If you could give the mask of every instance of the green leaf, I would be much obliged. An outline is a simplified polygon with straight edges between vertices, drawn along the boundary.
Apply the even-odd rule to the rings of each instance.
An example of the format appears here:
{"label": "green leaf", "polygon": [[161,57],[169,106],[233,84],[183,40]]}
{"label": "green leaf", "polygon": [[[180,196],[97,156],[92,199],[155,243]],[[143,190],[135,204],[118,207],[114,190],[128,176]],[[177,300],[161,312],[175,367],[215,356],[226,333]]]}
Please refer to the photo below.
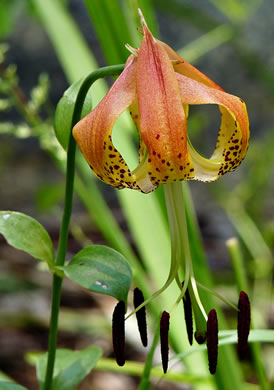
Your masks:
{"label": "green leaf", "polygon": [[[84,79],[81,79],[71,85],[65,92],[63,96],[60,100],[57,106],[54,118],[54,128],[56,136],[62,147],[67,151],[69,137],[71,131],[73,114],[78,93],[82,85]],[[91,111],[92,105],[91,93],[88,93],[81,113],[81,118],[88,114]]]}
{"label": "green leaf", "polygon": [[[97,63],[86,42],[83,37],[74,20],[67,8],[61,1],[51,0],[31,0],[45,28],[57,54],[60,62],[65,72],[67,77],[70,82],[76,81],[98,67]],[[99,81],[94,87],[95,95],[100,96],[100,100],[103,97],[102,92],[103,83]]]}
{"label": "green leaf", "polygon": [[0,232],[11,246],[26,252],[35,258],[47,262],[50,267],[54,264],[54,254],[52,242],[47,232],[39,222],[33,218],[22,213],[10,211],[0,211]]}
{"label": "green leaf", "polygon": [[80,285],[92,291],[108,295],[115,297],[118,301],[122,300],[126,302],[128,293],[130,287],[132,274],[131,269],[127,261],[120,253],[109,247],[98,245],[94,245],[85,248],[75,255],[68,265],[63,268],[65,275]]}
{"label": "green leaf", "polygon": [[[56,351],[56,357],[51,390],[72,390],[85,378],[94,367],[96,363],[102,354],[102,350],[99,347],[91,346],[79,351],[72,351],[68,349],[60,349]],[[47,354],[43,354],[38,360],[36,365],[37,375],[41,388],[43,388],[47,362]]]}
{"label": "green leaf", "polygon": [[85,4],[91,19],[98,38],[108,64],[113,65],[121,62],[126,61],[129,53],[125,47],[126,42],[132,44],[131,39],[127,25],[119,4],[117,1],[102,0],[98,1],[90,0],[85,0]]}
{"label": "green leaf", "polygon": [[26,388],[20,385],[10,382],[4,382],[0,381],[0,390],[27,390]]}

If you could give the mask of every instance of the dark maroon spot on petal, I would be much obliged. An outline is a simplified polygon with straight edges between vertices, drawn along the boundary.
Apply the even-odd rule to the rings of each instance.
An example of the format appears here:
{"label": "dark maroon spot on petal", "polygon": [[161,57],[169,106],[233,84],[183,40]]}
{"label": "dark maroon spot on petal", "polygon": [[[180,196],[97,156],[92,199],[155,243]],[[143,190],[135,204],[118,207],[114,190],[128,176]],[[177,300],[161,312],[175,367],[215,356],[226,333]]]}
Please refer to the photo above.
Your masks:
{"label": "dark maroon spot on petal", "polygon": [[182,157],[182,153],[179,153],[177,157],[180,159]]}
{"label": "dark maroon spot on petal", "polygon": [[160,138],[160,134],[157,134],[155,138],[158,140]]}

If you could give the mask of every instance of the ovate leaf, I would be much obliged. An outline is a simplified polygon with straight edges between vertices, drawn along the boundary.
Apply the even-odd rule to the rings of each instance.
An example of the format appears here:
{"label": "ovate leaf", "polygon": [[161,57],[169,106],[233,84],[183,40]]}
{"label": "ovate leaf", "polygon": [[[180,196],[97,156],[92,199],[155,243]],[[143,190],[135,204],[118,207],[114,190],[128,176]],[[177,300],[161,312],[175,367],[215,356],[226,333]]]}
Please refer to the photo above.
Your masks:
{"label": "ovate leaf", "polygon": [[11,246],[26,252],[35,258],[47,262],[51,267],[54,263],[54,254],[52,242],[47,232],[39,222],[33,218],[22,213],[10,211],[0,211],[0,232]]}
{"label": "ovate leaf", "polygon": [[128,293],[130,287],[132,274],[131,269],[127,261],[120,253],[113,249],[105,246],[98,245],[94,245],[85,248],[75,255],[68,265],[63,268],[65,275],[83,287],[95,292],[101,293],[115,297],[118,301],[122,300],[126,302]]}
{"label": "ovate leaf", "polygon": [[[74,351],[67,349],[60,349],[56,351],[56,357],[51,390],[72,390],[85,378],[94,367],[96,363],[102,354],[102,350],[99,347],[91,346],[79,351]],[[41,389],[43,386],[46,372],[47,358],[47,354],[42,354],[36,363],[37,374]]]}
{"label": "ovate leaf", "polygon": [[[72,122],[75,105],[76,100],[84,79],[81,79],[71,85],[65,92],[63,96],[60,100],[57,106],[54,118],[54,128],[56,136],[59,142],[64,149],[67,150],[69,137],[72,129]],[[92,108],[91,93],[88,93],[85,100],[81,114],[81,118],[88,114]]]}

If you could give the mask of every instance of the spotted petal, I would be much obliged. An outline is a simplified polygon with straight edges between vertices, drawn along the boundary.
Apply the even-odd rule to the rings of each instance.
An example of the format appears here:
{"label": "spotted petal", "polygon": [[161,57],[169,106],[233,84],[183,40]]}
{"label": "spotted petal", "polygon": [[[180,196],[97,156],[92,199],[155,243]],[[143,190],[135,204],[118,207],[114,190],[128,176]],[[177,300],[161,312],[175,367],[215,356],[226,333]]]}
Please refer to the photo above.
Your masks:
{"label": "spotted petal", "polygon": [[118,117],[129,107],[136,97],[136,85],[135,81],[136,65],[136,57],[130,56],[123,72],[113,85],[107,94],[92,112],[91,112],[76,125],[73,130],[73,134],[84,156],[97,177],[107,183],[117,188],[124,188],[126,187],[141,190],[136,175],[130,171],[128,165],[113,144],[111,135],[113,126]]}
{"label": "spotted petal", "polygon": [[145,144],[147,149],[148,159],[148,173],[151,181],[156,185],[163,183],[192,178],[194,169],[191,158],[188,152],[187,147],[186,118],[180,97],[179,87],[173,67],[167,54],[161,45],[156,41],[147,27],[143,19],[144,36],[138,55],[136,77],[138,105],[140,117],[139,125],[141,137]]}
{"label": "spotted petal", "polygon": [[221,126],[215,150],[210,159],[202,158],[189,142],[189,149],[194,165],[195,179],[205,181],[211,181],[216,179],[226,173],[235,169],[241,162],[245,156],[247,150],[249,137],[249,125],[246,107],[244,102],[239,98],[219,90],[207,86],[188,77],[176,73],[177,80],[180,88],[181,98],[183,104],[218,104],[220,109],[222,118]]}

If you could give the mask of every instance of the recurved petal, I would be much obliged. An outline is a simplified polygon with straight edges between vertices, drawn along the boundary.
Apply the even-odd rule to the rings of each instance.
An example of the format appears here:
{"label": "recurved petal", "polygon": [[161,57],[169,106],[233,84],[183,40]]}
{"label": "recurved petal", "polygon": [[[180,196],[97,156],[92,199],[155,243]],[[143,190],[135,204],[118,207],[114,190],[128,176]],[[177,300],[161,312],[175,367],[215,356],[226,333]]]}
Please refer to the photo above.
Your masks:
{"label": "recurved petal", "polygon": [[117,149],[113,145],[111,136],[113,126],[118,117],[129,107],[136,97],[136,83],[135,79],[136,67],[136,59],[133,55],[129,57],[124,70],[106,95],[93,111],[92,111],[78,123],[73,130],[73,134],[84,156],[97,177],[107,183],[117,188],[123,188],[127,187],[136,189],[140,189],[136,181],[135,175],[130,172],[127,164]]}
{"label": "recurved petal", "polygon": [[194,179],[205,181],[211,181],[226,173],[235,169],[241,162],[245,156],[248,147],[249,135],[249,124],[246,106],[242,99],[219,90],[208,87],[205,85],[182,75],[176,74],[181,94],[182,104],[215,104],[219,105],[222,118],[221,125],[215,150],[210,159],[206,159],[199,155],[189,143],[189,150],[194,164],[195,174]]}
{"label": "recurved petal", "polygon": [[156,185],[173,181],[192,178],[194,169],[187,147],[186,119],[183,107],[181,101],[179,88],[175,73],[169,57],[161,45],[156,41],[147,27],[143,18],[144,37],[140,48],[138,52],[137,69],[136,75],[138,106],[140,117],[139,123],[141,136],[146,146],[148,155],[148,173],[151,181]]}
{"label": "recurved petal", "polygon": [[173,64],[174,70],[180,74],[193,79],[202,83],[210,87],[218,89],[224,91],[221,87],[191,64],[185,60],[174,51],[170,46],[165,43],[161,41],[158,41],[164,49],[168,55]]}

